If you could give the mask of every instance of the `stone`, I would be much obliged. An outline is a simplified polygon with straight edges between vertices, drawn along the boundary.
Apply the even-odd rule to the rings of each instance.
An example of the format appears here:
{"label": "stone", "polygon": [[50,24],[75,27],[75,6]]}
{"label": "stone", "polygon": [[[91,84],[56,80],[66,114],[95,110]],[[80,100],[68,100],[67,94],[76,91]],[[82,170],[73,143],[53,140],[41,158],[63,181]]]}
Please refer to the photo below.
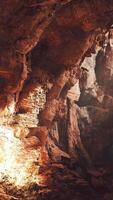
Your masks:
{"label": "stone", "polygon": [[78,101],[80,96],[80,90],[79,85],[79,81],[72,87],[71,88],[68,92],[67,97],[72,100],[74,101]]}

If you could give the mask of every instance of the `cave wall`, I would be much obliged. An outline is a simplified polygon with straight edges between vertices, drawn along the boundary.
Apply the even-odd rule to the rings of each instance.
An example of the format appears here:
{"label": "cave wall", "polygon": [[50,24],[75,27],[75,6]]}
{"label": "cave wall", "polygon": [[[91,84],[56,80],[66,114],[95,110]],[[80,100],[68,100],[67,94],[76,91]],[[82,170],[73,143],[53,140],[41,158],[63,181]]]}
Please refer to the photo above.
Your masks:
{"label": "cave wall", "polygon": [[[98,41],[98,37],[102,31],[108,29],[112,23],[113,17],[113,2],[109,0],[98,1],[94,0],[90,1],[86,0],[82,1],[60,0],[49,1],[45,0],[39,2],[30,0],[28,1],[6,1],[1,0],[0,25],[1,29],[0,38],[0,51],[1,55],[0,60],[0,106],[1,112],[0,117],[1,125],[10,126],[15,127],[16,133],[19,126],[21,129],[20,133],[14,135],[21,137],[26,137],[26,133],[30,137],[34,135],[40,140],[41,145],[48,148],[49,154],[54,150],[52,158],[58,158],[62,155],[67,157],[74,156],[74,157],[83,155],[84,159],[90,163],[90,158],[81,141],[77,120],[76,113],[75,99],[67,98],[68,91],[80,79],[81,73],[80,65],[89,51],[90,53],[92,45]],[[53,133],[53,127],[56,122],[60,124],[56,129],[58,130],[57,137]],[[65,133],[61,130],[64,126]],[[63,127],[60,121],[64,121]],[[54,135],[55,139],[53,140],[51,135]],[[51,146],[55,148],[50,149]]]}
{"label": "cave wall", "polygon": [[81,94],[78,102],[77,103],[77,108],[79,125],[81,134],[82,140],[89,152],[91,157],[93,160],[101,163],[104,160],[106,163],[112,160],[112,151],[109,149],[112,149],[113,136],[112,135],[112,121],[113,111],[112,104],[113,106],[112,85],[113,82],[112,77],[112,56],[113,58],[112,51],[113,53],[112,46],[112,28],[110,31],[105,34],[105,39],[103,44],[101,48],[96,48],[96,50],[90,57],[86,57],[81,67],[82,68],[84,69],[83,72],[84,79],[81,78],[80,82],[80,86]]}

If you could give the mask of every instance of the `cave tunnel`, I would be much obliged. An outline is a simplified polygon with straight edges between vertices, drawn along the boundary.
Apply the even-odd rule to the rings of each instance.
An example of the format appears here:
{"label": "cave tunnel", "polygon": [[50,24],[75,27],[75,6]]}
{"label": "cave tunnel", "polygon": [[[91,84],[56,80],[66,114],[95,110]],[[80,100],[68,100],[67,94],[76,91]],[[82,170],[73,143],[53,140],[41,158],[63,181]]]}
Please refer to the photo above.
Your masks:
{"label": "cave tunnel", "polygon": [[0,5],[0,200],[68,200],[113,200],[113,97],[113,0],[27,0],[1,0]]}

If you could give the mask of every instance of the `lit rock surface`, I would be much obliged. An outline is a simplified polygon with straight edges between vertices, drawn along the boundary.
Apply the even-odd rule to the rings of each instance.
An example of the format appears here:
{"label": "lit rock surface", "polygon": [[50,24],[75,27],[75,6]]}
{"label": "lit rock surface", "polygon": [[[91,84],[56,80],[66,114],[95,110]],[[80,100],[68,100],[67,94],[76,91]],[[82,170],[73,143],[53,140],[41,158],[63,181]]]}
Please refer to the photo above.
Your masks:
{"label": "lit rock surface", "polygon": [[[112,123],[112,113],[113,97],[112,93],[113,69],[112,65],[113,58],[112,29],[110,29],[113,19],[113,1],[109,0],[86,0],[82,1],[64,0],[42,0],[38,1],[34,0],[23,1],[15,0],[1,0],[0,5],[0,101],[0,124],[13,129],[14,133],[13,142],[18,141],[24,143],[25,151],[25,160],[30,159],[29,149],[38,153],[40,148],[41,156],[40,161],[35,163],[37,166],[51,163],[52,161],[67,162],[66,167],[71,169],[78,166],[79,173],[84,177],[88,176],[87,170],[97,164],[102,164],[105,154],[112,157],[112,144],[113,140],[112,133],[113,128]],[[60,186],[61,190],[52,183],[51,185],[53,192],[47,193],[48,197],[43,195],[43,191],[41,198],[37,192],[35,198],[30,196],[20,195],[19,198],[28,199],[32,198],[34,200],[39,196],[41,200],[46,199],[60,199],[57,195],[59,190],[63,195],[62,199],[69,199],[73,185],[73,173],[70,179],[68,187],[69,191],[65,194],[66,189],[65,185],[66,179],[64,169],[62,177],[59,173],[55,180],[62,183]],[[79,191],[75,198],[80,200],[83,196],[87,200],[93,189],[97,192],[100,188],[104,189],[103,184],[94,177],[87,180],[82,179],[74,178],[74,185],[78,186],[82,185],[88,196],[83,193],[81,198]],[[18,149],[18,145],[15,145],[13,156],[16,151],[22,158],[22,148]],[[1,140],[7,141],[4,133],[2,133]],[[99,198],[93,194],[90,199]],[[75,197],[72,189],[72,200],[74,200]],[[107,194],[99,197],[107,198]],[[106,187],[108,192],[111,191],[109,187]],[[108,159],[108,163],[113,161]],[[38,187],[36,183],[35,187]]]}

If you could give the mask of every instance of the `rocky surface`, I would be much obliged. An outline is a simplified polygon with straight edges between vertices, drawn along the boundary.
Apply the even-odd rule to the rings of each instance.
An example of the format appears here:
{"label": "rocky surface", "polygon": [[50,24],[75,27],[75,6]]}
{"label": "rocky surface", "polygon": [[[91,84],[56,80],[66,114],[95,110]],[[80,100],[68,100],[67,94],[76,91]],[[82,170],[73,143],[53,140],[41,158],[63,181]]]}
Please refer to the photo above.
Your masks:
{"label": "rocky surface", "polygon": [[[113,48],[111,43],[112,37],[112,30],[110,30],[109,34],[106,35],[106,39],[101,49],[97,49],[94,54],[93,54],[89,57],[85,58],[84,62],[82,63],[81,68],[83,70],[82,77],[80,81],[80,86],[81,94],[78,103],[77,109],[79,125],[81,135],[83,143],[85,144],[86,143],[85,147],[87,148],[88,146],[88,151],[90,155],[93,160],[98,160],[97,162],[104,160],[104,161],[108,162],[112,160],[110,157],[112,157],[112,152],[109,156],[109,151],[110,147],[112,150],[112,128],[113,130],[112,121],[113,112],[112,109],[112,99],[113,101],[112,92],[112,56],[113,58],[112,52],[112,48]],[[110,33],[110,39],[108,36]],[[108,154],[108,158],[107,160],[107,156]]]}
{"label": "rocky surface", "polygon": [[[13,128],[15,136],[21,139],[25,142],[25,147],[35,148],[41,147],[41,160],[42,164],[47,164],[50,160],[55,161],[72,162],[74,159],[74,167],[69,166],[65,167],[61,165],[59,169],[50,166],[50,170],[46,169],[51,184],[47,183],[47,188],[39,189],[39,186],[33,185],[30,189],[23,188],[18,194],[16,188],[10,191],[10,187],[6,185],[6,189],[9,188],[9,191],[5,191],[4,198],[11,199],[10,194],[19,199],[56,199],[65,199],[71,197],[72,200],[77,199],[91,199],[111,198],[111,196],[112,180],[104,180],[103,174],[98,180],[97,175],[102,173],[93,171],[93,175],[89,176],[87,170],[95,165],[112,163],[113,138],[112,133],[113,128],[112,123],[112,110],[113,100],[112,91],[113,71],[112,63],[113,59],[112,29],[111,27],[113,19],[113,2],[110,0],[86,0],[82,1],[64,0],[42,0],[38,1],[34,0],[23,1],[15,0],[1,0],[0,7],[0,56],[0,126],[8,126]],[[79,163],[77,174],[75,167]],[[106,185],[111,183],[111,188]],[[104,188],[106,193],[101,193]],[[109,176],[106,170],[106,177]],[[32,190],[32,197],[29,195]]]}
{"label": "rocky surface", "polygon": [[55,199],[64,200],[69,200],[67,199],[76,200],[112,200],[113,192],[113,180],[112,167],[110,168],[101,168],[103,167],[86,170],[86,169],[81,168],[79,164],[78,165],[73,162],[67,161],[68,162],[64,165],[61,163],[53,163],[50,165],[43,166],[40,170],[40,175],[42,179],[42,181],[39,185],[35,183],[33,183],[25,187],[19,189],[10,184],[6,181],[1,182],[0,189],[0,199],[3,200],[7,199],[8,200],[12,199],[11,200],[15,199],[20,200],[46,200],[44,199],[53,200],[57,200]]}
{"label": "rocky surface", "polygon": [[[113,6],[111,1],[98,1],[88,2],[87,0],[82,3],[81,1],[76,2],[69,0],[59,1],[55,0],[48,1],[44,0],[39,2],[31,0],[27,2],[26,1],[20,2],[11,0],[10,2],[6,1],[1,1],[1,10],[3,10],[0,15],[0,24],[1,28],[0,39],[1,44],[0,75],[0,86],[2,89],[0,93],[1,121],[1,125],[17,126],[25,128],[37,127],[39,117],[39,119],[39,125],[46,128],[48,132],[52,125],[52,121],[58,117],[58,113],[60,109],[60,103],[62,98],[66,99],[66,95],[72,96],[74,95],[67,91],[74,86],[80,76],[80,65],[88,49],[90,49],[98,37],[101,32],[101,28],[106,29],[111,22],[113,17],[112,14],[112,8]],[[40,109],[46,100],[45,107],[38,118],[38,114]],[[39,86],[44,93],[40,95],[38,89]],[[73,100],[73,102],[76,98],[76,95]]]}

